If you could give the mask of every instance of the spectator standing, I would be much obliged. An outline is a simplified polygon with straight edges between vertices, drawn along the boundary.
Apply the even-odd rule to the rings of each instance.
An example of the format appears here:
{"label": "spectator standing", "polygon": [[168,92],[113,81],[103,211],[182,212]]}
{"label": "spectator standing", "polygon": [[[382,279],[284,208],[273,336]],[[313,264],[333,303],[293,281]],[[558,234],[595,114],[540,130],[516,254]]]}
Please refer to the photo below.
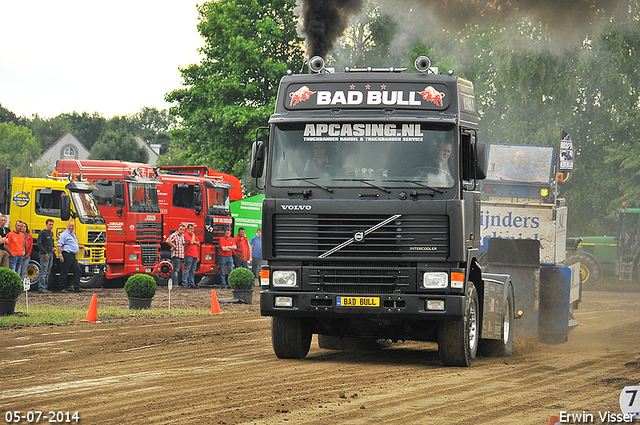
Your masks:
{"label": "spectator standing", "polygon": [[46,219],[46,228],[40,231],[37,241],[37,247],[39,251],[40,269],[38,292],[42,293],[46,293],[50,292],[47,287],[47,284],[50,271],[52,267],[56,249],[54,242],[54,236],[52,231],[54,224],[54,219]]}
{"label": "spectator standing", "polygon": [[22,221],[17,221],[14,226],[14,230],[7,235],[5,244],[9,249],[11,256],[9,259],[9,268],[14,271],[20,274],[25,251],[25,235],[22,230]]}
{"label": "spectator standing", "polygon": [[242,267],[248,269],[248,261],[251,257],[250,248],[248,240],[245,234],[245,227],[240,227],[237,234],[234,239],[236,247],[234,254],[233,252],[234,264],[234,268]]}
{"label": "spectator standing", "polygon": [[229,288],[228,281],[228,276],[234,268],[233,259],[232,255],[236,248],[235,241],[231,236],[231,230],[227,228],[225,231],[225,235],[219,239],[220,253],[220,268],[222,288]]}
{"label": "spectator standing", "polygon": [[174,232],[167,238],[166,242],[171,248],[171,261],[173,270],[172,273],[172,282],[176,285],[180,285],[179,276],[180,271],[184,262],[185,252],[185,240],[184,235],[186,228],[185,224],[180,224],[178,230]]}
{"label": "spectator standing", "polygon": [[262,255],[261,250],[261,245],[262,241],[261,239],[262,231],[259,227],[256,232],[256,236],[253,237],[250,242],[250,246],[252,262],[252,271],[255,277],[255,284],[260,287],[260,281],[259,274],[261,267],[261,259]]}
{"label": "spectator standing", "polygon": [[194,232],[194,223],[188,223],[186,232],[184,233],[185,245],[185,252],[184,269],[182,282],[183,286],[190,288],[197,288],[195,281],[195,272],[199,258],[199,250],[200,244]]}
{"label": "spectator standing", "polygon": [[22,228],[24,232],[25,236],[25,252],[20,272],[20,276],[23,281],[27,275],[27,270],[33,249],[33,239],[28,226],[25,222],[22,222]]}
{"label": "spectator standing", "polygon": [[0,217],[0,267],[4,267],[9,268],[9,261],[10,253],[5,245],[6,237],[9,232],[10,234],[10,229],[6,228],[7,222],[7,216],[3,214]]}
{"label": "spectator standing", "polygon": [[57,245],[57,253],[61,262],[61,270],[59,278],[59,287],[62,292],[66,289],[66,279],[69,272],[73,272],[73,287],[75,292],[81,292],[80,285],[80,280],[82,275],[82,271],[78,263],[76,256],[81,248],[86,254],[87,248],[79,244],[75,231],[75,222],[69,221],[65,230],[60,236]]}

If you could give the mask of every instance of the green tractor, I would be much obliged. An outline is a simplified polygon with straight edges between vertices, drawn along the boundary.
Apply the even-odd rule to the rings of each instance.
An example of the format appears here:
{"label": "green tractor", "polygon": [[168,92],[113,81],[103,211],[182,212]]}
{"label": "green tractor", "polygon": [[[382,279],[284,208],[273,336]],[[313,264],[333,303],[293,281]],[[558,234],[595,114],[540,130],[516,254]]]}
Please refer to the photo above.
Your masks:
{"label": "green tractor", "polygon": [[597,281],[604,273],[618,275],[620,280],[640,282],[640,208],[627,208],[624,202],[622,207],[616,214],[616,236],[591,236],[579,238],[576,251],[567,258],[564,265],[568,265],[580,262],[580,269],[583,288],[593,287]]}

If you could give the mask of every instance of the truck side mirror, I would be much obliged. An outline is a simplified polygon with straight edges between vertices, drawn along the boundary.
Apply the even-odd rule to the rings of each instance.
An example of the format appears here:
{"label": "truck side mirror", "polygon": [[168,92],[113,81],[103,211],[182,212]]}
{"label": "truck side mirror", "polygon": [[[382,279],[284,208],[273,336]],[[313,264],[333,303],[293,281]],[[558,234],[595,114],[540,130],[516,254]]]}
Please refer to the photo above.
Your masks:
{"label": "truck side mirror", "polygon": [[61,197],[61,220],[63,221],[67,221],[70,219],[71,215],[71,199],[69,195],[67,194],[62,194]]}
{"label": "truck side mirror", "polygon": [[264,165],[264,156],[265,150],[263,141],[257,141],[252,144],[251,169],[251,177],[256,179],[262,177],[263,173]]}
{"label": "truck side mirror", "polygon": [[475,147],[474,158],[476,166],[475,171],[475,179],[481,180],[486,178],[487,172],[487,148],[485,143],[476,142]]}
{"label": "truck side mirror", "polygon": [[197,184],[197,185],[194,186],[194,202],[196,215],[199,215],[203,209],[203,199],[202,190],[201,186]]}
{"label": "truck side mirror", "polygon": [[114,191],[115,195],[115,206],[124,206],[125,201],[124,188],[124,183],[120,180],[116,180],[118,181],[115,181]]}

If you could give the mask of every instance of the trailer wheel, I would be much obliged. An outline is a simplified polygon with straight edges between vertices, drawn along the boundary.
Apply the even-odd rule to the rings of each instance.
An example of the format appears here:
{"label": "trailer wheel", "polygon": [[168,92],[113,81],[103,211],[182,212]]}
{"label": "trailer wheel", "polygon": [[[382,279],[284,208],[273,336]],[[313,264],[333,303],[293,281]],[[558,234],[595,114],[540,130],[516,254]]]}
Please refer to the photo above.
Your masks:
{"label": "trailer wheel", "polygon": [[272,344],[274,352],[278,358],[293,359],[301,359],[305,358],[309,351],[312,337],[311,331],[304,319],[293,317],[286,317],[274,316],[272,319]]}
{"label": "trailer wheel", "polygon": [[85,289],[90,288],[99,288],[103,286],[106,280],[104,273],[90,276],[82,276],[80,280],[80,287]]}
{"label": "trailer wheel", "polygon": [[567,266],[580,262],[580,274],[582,286],[582,289],[593,288],[601,276],[601,268],[597,259],[590,254],[585,252],[576,252],[563,262],[566,267]]}
{"label": "trailer wheel", "polygon": [[469,283],[466,299],[465,314],[463,320],[457,321],[443,321],[439,323],[437,334],[439,355],[442,362],[445,366],[457,366],[466,367],[470,366],[477,354],[479,338],[478,320],[479,314],[479,305],[477,292],[473,283]]}
{"label": "trailer wheel", "polygon": [[485,357],[507,357],[512,355],[513,348],[515,321],[515,298],[513,288],[510,283],[507,290],[507,297],[505,301],[505,305],[503,318],[502,335],[501,340],[482,340],[480,343],[480,354]]}

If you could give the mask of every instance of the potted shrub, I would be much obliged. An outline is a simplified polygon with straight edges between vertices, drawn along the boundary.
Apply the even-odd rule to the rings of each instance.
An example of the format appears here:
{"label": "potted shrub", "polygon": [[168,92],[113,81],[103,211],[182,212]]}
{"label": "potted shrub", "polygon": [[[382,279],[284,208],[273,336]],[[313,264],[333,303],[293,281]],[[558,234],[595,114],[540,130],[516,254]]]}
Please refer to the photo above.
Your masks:
{"label": "potted shrub", "polygon": [[23,286],[19,274],[8,268],[0,268],[0,316],[6,316],[14,314],[15,310],[16,301],[23,289]]}
{"label": "potted shrub", "polygon": [[125,284],[125,291],[129,299],[129,309],[146,309],[150,308],[152,300],[156,292],[157,286],[154,278],[151,276],[143,274],[137,274],[129,277]]}
{"label": "potted shrub", "polygon": [[234,299],[240,300],[248,304],[252,303],[253,288],[255,280],[255,278],[251,270],[240,267],[234,269],[229,275],[229,284],[232,289]]}

